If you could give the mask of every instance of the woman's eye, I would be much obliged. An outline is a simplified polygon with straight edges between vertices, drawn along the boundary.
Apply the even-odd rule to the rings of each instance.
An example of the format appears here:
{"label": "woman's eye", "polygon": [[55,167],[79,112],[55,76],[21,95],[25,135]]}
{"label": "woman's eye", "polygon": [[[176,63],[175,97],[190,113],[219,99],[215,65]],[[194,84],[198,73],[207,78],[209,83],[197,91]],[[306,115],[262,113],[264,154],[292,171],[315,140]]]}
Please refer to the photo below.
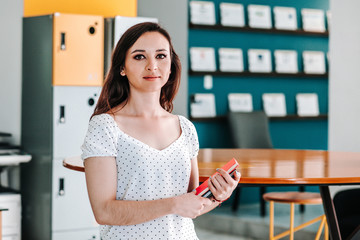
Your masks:
{"label": "woman's eye", "polygon": [[158,59],[162,59],[166,58],[166,55],[164,54],[158,54],[157,57]]}
{"label": "woman's eye", "polygon": [[134,56],[135,61],[136,60],[140,60],[145,58],[145,56],[143,55],[138,55]]}

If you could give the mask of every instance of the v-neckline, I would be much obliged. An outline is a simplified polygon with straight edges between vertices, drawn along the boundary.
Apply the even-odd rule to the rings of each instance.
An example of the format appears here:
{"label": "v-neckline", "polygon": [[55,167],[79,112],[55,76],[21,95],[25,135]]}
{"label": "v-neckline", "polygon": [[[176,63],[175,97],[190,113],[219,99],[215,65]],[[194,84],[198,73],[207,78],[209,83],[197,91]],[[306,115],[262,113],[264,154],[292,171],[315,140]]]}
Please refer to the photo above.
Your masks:
{"label": "v-neckline", "polygon": [[160,153],[160,152],[164,152],[169,149],[174,145],[181,139],[184,134],[182,123],[181,119],[179,115],[176,115],[178,119],[180,127],[181,132],[179,137],[177,138],[164,148],[162,149],[158,149],[154,147],[153,147],[146,143],[128,134],[121,129],[113,117],[109,114],[105,113],[109,117],[111,118],[117,129],[121,134],[135,142],[139,143],[138,144]]}

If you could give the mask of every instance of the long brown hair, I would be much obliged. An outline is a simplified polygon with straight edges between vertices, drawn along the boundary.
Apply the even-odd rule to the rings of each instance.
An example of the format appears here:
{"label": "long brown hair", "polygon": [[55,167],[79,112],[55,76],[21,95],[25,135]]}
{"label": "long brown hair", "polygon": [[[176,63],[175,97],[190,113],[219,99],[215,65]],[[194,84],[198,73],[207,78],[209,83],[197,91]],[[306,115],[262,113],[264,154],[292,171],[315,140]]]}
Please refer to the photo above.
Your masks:
{"label": "long brown hair", "polygon": [[144,23],[140,23],[129,28],[122,36],[118,42],[112,54],[111,61],[111,66],[107,75],[98,101],[93,114],[91,117],[110,111],[113,115],[112,109],[122,103],[128,101],[130,90],[129,82],[127,76],[121,76],[120,73],[125,64],[125,59],[127,51],[130,49],[140,36],[147,32],[159,32],[168,40],[170,48],[171,66],[171,72],[167,83],[162,87],[159,101],[161,106],[170,113],[173,109],[173,104],[172,102],[179,88],[181,75],[181,64],[179,58],[174,50],[169,33],[159,25],[156,23],[146,22]]}

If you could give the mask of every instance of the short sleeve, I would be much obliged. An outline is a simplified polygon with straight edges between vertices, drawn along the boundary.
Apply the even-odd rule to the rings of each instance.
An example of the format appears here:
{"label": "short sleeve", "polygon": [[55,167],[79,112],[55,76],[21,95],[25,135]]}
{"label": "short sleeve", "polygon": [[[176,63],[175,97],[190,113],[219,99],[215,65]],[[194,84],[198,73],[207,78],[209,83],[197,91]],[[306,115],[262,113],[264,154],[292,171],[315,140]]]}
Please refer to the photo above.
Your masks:
{"label": "short sleeve", "polygon": [[183,125],[182,127],[185,132],[187,139],[189,147],[190,155],[190,159],[197,157],[199,150],[199,144],[197,132],[195,127],[193,123],[186,118],[182,116],[179,116]]}
{"label": "short sleeve", "polygon": [[89,123],[88,130],[83,144],[81,147],[82,153],[81,158],[84,160],[90,157],[105,156],[117,156],[117,137],[116,124],[110,115],[105,114],[97,115],[92,117]]}

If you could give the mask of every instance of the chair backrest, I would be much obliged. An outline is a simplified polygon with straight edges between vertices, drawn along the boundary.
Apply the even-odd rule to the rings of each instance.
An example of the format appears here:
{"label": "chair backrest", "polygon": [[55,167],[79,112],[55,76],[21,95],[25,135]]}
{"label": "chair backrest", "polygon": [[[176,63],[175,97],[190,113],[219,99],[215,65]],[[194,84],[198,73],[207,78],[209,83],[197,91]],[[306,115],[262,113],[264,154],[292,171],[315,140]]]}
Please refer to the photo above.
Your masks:
{"label": "chair backrest", "polygon": [[273,148],[269,130],[269,126],[268,119],[267,115],[262,111],[256,111],[252,112],[229,112],[228,117],[228,121],[230,128],[234,145],[234,147],[239,148]]}
{"label": "chair backrest", "polygon": [[360,210],[359,206],[360,198],[360,190],[358,187],[353,189],[349,189],[340,191],[336,193],[333,199],[334,206],[335,208],[340,230],[341,235],[342,239],[352,239],[350,240],[360,239]]}
{"label": "chair backrest", "polygon": [[360,200],[360,188],[355,188],[353,189],[349,189],[340,191],[336,193],[333,199],[334,204],[338,218],[341,218],[354,215],[357,215],[359,220],[359,225],[360,223],[360,210],[359,206]]}

